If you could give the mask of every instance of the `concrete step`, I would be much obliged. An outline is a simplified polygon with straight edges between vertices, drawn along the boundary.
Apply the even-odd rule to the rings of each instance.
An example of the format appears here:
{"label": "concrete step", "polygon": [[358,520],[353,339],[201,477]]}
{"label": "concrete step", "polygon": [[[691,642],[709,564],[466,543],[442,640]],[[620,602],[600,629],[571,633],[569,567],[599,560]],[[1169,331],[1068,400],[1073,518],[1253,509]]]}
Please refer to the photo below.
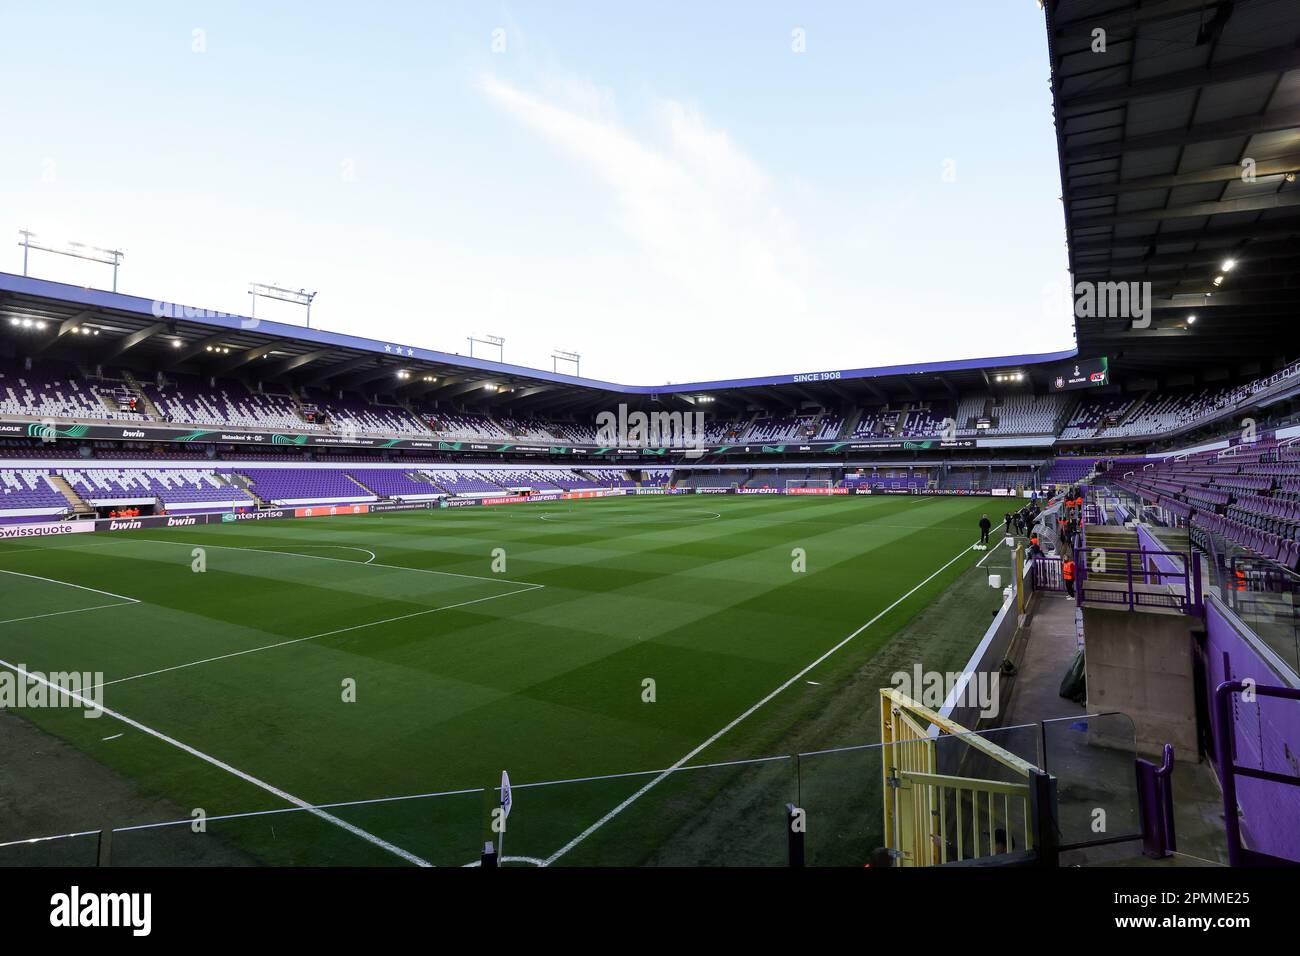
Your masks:
{"label": "concrete step", "polygon": [[160,411],[146,394],[138,380],[129,370],[123,370],[123,377],[125,382],[137,399],[138,409],[143,410],[146,415],[156,421],[163,421],[163,416]]}
{"label": "concrete step", "polygon": [[267,508],[269,503],[254,490],[252,481],[244,475],[237,473],[232,473],[231,476],[233,480],[229,483],[235,484],[243,488],[252,497],[259,508]]}
{"label": "concrete step", "polygon": [[366,486],[354,476],[345,472],[345,477],[365,493],[373,495],[377,497],[382,497],[374,491]]}
{"label": "concrete step", "polygon": [[47,482],[64,496],[75,514],[87,514],[94,513],[94,509],[82,498],[66,479],[59,475],[51,475],[47,477]]}

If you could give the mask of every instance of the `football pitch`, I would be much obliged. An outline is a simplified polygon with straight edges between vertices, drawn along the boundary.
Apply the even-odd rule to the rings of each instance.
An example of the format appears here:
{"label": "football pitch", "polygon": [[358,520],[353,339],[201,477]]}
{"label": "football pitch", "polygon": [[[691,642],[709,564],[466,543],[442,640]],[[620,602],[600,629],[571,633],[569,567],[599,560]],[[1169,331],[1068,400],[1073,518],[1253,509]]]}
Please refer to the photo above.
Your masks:
{"label": "football pitch", "polygon": [[[94,862],[97,829],[112,826],[114,864],[466,865],[476,860],[491,830],[502,769],[514,784],[503,854],[521,865],[728,862],[713,855],[737,851],[746,863],[781,863],[784,804],[817,789],[816,761],[780,758],[784,739],[848,694],[850,678],[902,627],[986,555],[971,550],[982,511],[1000,523],[1000,499],[893,496],[841,498],[689,495],[588,500],[83,535],[0,544],[0,672],[40,676],[71,671],[97,674],[84,696],[103,705],[94,719],[81,707],[18,708],[30,752],[8,753],[0,772],[27,777],[29,797],[0,817],[0,842],[86,830],[86,835],[48,843],[0,847],[0,864]],[[866,795],[879,766],[873,750],[835,756],[820,778],[854,819],[837,830],[845,841],[871,842],[880,798]],[[977,640],[999,596],[983,583],[966,625]],[[869,726],[877,698],[852,687]],[[715,849],[665,855],[674,840]],[[777,759],[738,766],[730,762],[776,754]]]}

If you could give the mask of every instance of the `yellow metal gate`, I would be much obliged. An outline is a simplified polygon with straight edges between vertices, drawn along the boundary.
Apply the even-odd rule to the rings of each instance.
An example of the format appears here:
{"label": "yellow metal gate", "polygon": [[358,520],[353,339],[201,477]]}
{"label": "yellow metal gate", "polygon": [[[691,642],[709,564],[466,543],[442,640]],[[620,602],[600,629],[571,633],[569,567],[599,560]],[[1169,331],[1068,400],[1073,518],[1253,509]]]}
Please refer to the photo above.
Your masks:
{"label": "yellow metal gate", "polygon": [[[895,689],[881,689],[882,786],[885,842],[900,866],[930,866],[1034,847],[1034,828],[1029,779],[1036,768],[1019,757],[921,705]],[[1006,781],[938,772],[937,745],[946,737],[986,759],[982,762],[1005,768]],[[995,846],[998,831],[1005,833],[1005,846]]]}

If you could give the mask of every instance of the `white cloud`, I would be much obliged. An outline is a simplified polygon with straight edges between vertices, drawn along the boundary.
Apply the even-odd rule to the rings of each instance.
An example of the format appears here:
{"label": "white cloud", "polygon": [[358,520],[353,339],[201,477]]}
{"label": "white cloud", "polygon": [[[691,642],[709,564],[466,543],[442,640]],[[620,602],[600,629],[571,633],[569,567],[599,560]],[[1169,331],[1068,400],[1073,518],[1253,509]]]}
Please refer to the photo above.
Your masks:
{"label": "white cloud", "polygon": [[491,75],[483,76],[479,86],[488,99],[582,167],[610,193],[613,218],[662,277],[680,285],[678,296],[690,313],[673,319],[753,321],[794,319],[807,310],[804,281],[806,259],[776,201],[771,178],[737,146],[726,132],[713,126],[693,107],[668,99],[656,101],[651,113],[660,142],[638,135],[616,118],[612,94],[580,81],[549,79],[542,86],[562,92],[548,98]]}

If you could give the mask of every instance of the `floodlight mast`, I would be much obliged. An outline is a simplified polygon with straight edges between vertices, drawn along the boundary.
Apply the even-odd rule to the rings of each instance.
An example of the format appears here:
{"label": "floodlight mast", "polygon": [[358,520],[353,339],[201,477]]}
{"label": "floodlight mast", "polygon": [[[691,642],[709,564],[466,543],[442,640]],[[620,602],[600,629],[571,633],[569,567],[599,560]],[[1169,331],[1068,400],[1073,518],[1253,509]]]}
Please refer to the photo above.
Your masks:
{"label": "floodlight mast", "polygon": [[468,336],[469,348],[469,355],[472,359],[474,355],[473,347],[475,343],[491,347],[495,347],[498,351],[498,361],[504,363],[503,351],[504,337],[489,335],[476,336],[472,335]]}
{"label": "floodlight mast", "polygon": [[29,252],[35,250],[89,261],[112,266],[113,274],[111,291],[117,292],[118,270],[125,252],[117,249],[107,249],[76,242],[69,241],[64,248],[43,245],[34,241],[36,237],[34,233],[26,229],[19,229],[20,239],[19,244],[23,249],[23,263],[22,276],[28,276]]}
{"label": "floodlight mast", "polygon": [[293,290],[269,284],[249,282],[249,294],[252,298],[250,317],[255,318],[256,300],[260,297],[289,303],[304,306],[306,313],[306,327],[311,328],[311,320],[310,316],[312,303],[317,294],[317,291],[308,292],[303,289]]}
{"label": "floodlight mast", "polygon": [[573,374],[580,377],[580,356],[578,353],[556,349],[552,352],[551,356],[553,360],[553,372],[558,373],[558,363],[562,361],[573,364]]}

